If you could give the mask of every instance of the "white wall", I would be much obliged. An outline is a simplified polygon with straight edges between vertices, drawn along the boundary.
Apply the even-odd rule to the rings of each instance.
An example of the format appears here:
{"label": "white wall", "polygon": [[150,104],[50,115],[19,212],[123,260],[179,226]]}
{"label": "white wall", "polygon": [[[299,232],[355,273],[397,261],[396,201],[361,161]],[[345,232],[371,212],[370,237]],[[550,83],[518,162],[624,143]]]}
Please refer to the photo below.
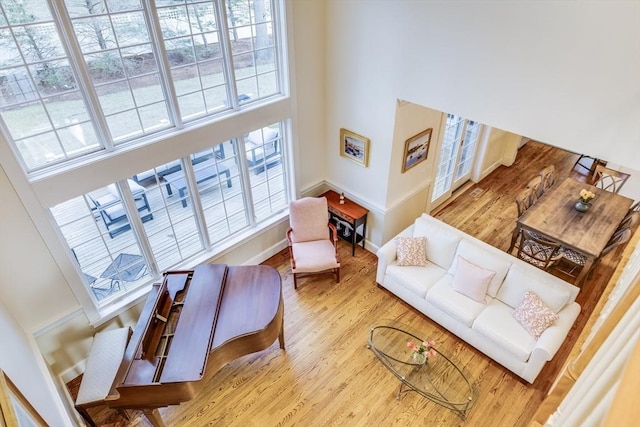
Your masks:
{"label": "white wall", "polygon": [[[400,99],[476,120],[482,123],[575,152],[592,154],[640,172],[640,55],[632,53],[640,51],[640,2],[589,2],[485,1],[481,2],[413,1],[402,0],[377,2],[328,0],[326,7],[327,92],[326,97],[327,179],[354,192],[383,212],[399,200],[392,192],[384,193],[392,170],[386,166],[393,153],[395,121],[394,101]],[[337,147],[337,134],[340,126],[371,138],[370,166],[366,170],[339,158]]]}
{"label": "white wall", "polygon": [[298,189],[300,194],[316,185],[325,178],[325,149],[328,141],[335,137],[336,151],[338,138],[334,135],[325,135],[325,84],[324,2],[320,1],[289,2],[294,17],[292,28],[294,37],[289,39],[294,51],[291,57],[292,79],[292,91],[295,115],[294,126],[294,136],[296,160],[296,164],[305,166],[296,168]]}
{"label": "white wall", "polygon": [[72,425],[71,418],[67,415],[63,401],[59,396],[58,386],[53,382],[50,375],[46,374],[48,370],[42,358],[39,354],[33,338],[23,332],[19,325],[7,310],[3,303],[0,303],[0,336],[2,344],[0,348],[0,367],[45,421],[51,426],[67,426]]}

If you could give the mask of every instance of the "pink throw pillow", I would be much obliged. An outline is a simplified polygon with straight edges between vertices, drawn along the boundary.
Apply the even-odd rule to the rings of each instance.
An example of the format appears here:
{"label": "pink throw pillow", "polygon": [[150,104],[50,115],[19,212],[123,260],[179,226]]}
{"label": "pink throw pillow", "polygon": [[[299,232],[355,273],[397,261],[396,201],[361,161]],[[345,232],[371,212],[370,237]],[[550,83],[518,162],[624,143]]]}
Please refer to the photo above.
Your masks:
{"label": "pink throw pillow", "polygon": [[426,237],[396,237],[395,239],[397,250],[397,266],[423,266],[427,265],[426,250]]}
{"label": "pink throw pillow", "polygon": [[528,289],[523,299],[513,312],[513,316],[529,333],[533,338],[538,339],[543,332],[556,321],[559,317],[554,311],[547,307],[541,299],[533,292]]}
{"label": "pink throw pillow", "polygon": [[452,288],[456,291],[474,300],[482,303],[486,303],[485,297],[490,283],[497,272],[482,268],[470,262],[458,254],[456,271],[453,278],[452,284]]}

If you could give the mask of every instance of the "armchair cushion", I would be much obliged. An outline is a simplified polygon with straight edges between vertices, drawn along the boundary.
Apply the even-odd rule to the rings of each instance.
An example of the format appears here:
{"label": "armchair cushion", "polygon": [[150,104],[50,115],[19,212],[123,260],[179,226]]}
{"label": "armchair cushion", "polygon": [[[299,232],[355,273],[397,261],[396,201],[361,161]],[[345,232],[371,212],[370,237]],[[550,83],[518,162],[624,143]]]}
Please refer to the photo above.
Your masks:
{"label": "armchair cushion", "polygon": [[[327,198],[323,197],[318,198],[312,197],[305,197],[290,203],[290,225],[292,229],[291,238],[293,243],[305,242],[319,240],[325,240],[329,243],[328,212]],[[296,263],[298,262],[296,256]]]}
{"label": "armchair cushion", "polygon": [[292,249],[295,261],[295,268],[292,272],[297,273],[315,272],[332,269],[341,266],[336,260],[335,248],[329,239],[322,240],[296,243],[292,243]]}

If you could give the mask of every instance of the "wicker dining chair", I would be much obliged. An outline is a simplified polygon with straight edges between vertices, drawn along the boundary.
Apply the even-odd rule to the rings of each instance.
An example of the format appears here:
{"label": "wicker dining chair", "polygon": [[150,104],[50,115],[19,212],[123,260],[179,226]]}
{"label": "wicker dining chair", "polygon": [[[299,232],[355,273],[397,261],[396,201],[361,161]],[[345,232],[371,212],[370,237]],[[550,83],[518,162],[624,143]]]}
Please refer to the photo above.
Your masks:
{"label": "wicker dining chair", "polygon": [[521,241],[518,248],[517,257],[541,269],[546,271],[564,256],[559,251],[560,243],[545,239],[526,229],[521,229]]}

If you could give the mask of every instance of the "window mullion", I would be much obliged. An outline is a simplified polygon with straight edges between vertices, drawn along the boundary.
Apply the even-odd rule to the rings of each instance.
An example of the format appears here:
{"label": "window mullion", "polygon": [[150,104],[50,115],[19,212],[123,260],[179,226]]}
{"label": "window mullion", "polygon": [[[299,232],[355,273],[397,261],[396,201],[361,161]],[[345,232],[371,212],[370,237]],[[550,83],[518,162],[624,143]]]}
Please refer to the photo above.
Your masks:
{"label": "window mullion", "polygon": [[105,148],[109,151],[114,149],[113,140],[103,111],[96,92],[91,80],[83,55],[76,37],[66,7],[63,2],[50,2],[51,10],[55,16],[54,20],[58,25],[63,43],[63,47],[66,51],[70,66],[74,72],[77,81],[80,86],[80,91],[88,108],[88,113],[96,133]]}
{"label": "window mullion", "polygon": [[214,9],[217,15],[216,19],[218,20],[219,26],[219,35],[221,43],[223,62],[223,66],[224,72],[227,77],[227,87],[229,99],[229,105],[231,105],[233,109],[238,109],[239,107],[238,93],[236,85],[235,71],[234,70],[231,43],[227,18],[226,7],[226,0],[219,0],[214,3]]}
{"label": "window mullion", "polygon": [[188,188],[188,192],[191,196],[191,200],[199,232],[199,236],[202,244],[206,250],[211,249],[211,243],[207,229],[207,224],[195,176],[195,174],[191,157],[186,157],[181,160]]}
{"label": "window mullion", "polygon": [[156,7],[155,0],[147,0],[147,2],[143,2],[143,7],[147,20],[150,24],[149,26],[151,43],[155,51],[156,56],[159,60],[157,62],[159,69],[166,101],[169,105],[169,113],[176,128],[181,129],[183,126],[182,116],[181,116],[175,88],[165,47]]}
{"label": "window mullion", "polygon": [[156,279],[160,278],[160,271],[157,264],[143,225],[142,221],[139,214],[138,209],[130,188],[126,179],[125,180],[117,181],[116,185],[121,196],[131,228],[138,240],[139,246],[143,256],[154,278]]}
{"label": "window mullion", "polygon": [[235,143],[237,150],[239,174],[240,183],[242,188],[242,192],[245,202],[247,219],[251,227],[256,225],[256,217],[249,174],[250,173],[246,154],[246,150],[244,138],[240,137],[235,139]]}

